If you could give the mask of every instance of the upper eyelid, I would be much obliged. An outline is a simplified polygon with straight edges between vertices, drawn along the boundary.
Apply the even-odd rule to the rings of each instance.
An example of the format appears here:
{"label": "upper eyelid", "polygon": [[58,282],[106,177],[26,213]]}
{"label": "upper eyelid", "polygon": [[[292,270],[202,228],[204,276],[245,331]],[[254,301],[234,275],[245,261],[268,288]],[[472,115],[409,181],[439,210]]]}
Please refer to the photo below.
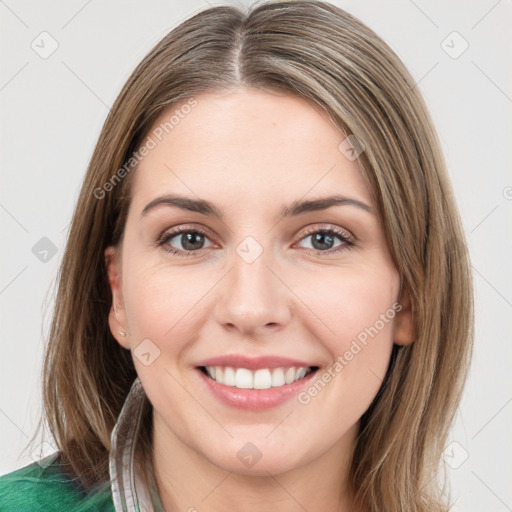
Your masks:
{"label": "upper eyelid", "polygon": [[325,224],[325,223],[321,226],[316,226],[305,228],[306,229],[304,237],[305,236],[315,232],[324,231],[332,231],[339,235],[338,231],[340,231],[347,235],[346,239],[347,238],[355,238],[348,229],[339,226],[335,226],[331,224]]}

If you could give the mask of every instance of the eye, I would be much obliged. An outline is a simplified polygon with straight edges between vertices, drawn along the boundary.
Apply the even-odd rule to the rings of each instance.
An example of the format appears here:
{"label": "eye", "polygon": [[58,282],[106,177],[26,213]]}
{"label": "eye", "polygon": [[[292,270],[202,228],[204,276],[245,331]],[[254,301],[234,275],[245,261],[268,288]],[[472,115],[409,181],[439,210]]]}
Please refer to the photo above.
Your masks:
{"label": "eye", "polygon": [[[206,233],[204,230],[198,228],[190,229],[192,228],[181,227],[169,232],[164,233],[157,242],[158,246],[162,246],[166,251],[175,254],[183,255],[187,256],[194,252],[200,252],[204,247],[205,240],[208,240]],[[177,248],[172,245],[172,243],[180,245],[182,248]],[[173,242],[174,238],[177,240]]]}
{"label": "eye", "polygon": [[[162,234],[157,241],[157,246],[160,246],[167,252],[181,256],[190,256],[194,253],[199,253],[204,249],[209,247],[214,244],[205,247],[205,241],[209,241],[206,231],[200,228],[194,228],[183,226]],[[317,227],[308,229],[305,234],[300,240],[299,243],[310,238],[312,246],[310,250],[316,255],[323,255],[335,253],[351,248],[354,244],[352,237],[348,232],[340,228],[330,226],[329,228],[321,228]],[[339,241],[338,245],[334,245],[337,238]],[[176,245],[181,245],[181,247],[176,247]]]}
{"label": "eye", "polygon": [[[311,243],[313,252],[318,255],[334,253],[349,249],[354,245],[354,243],[350,234],[344,230],[332,227],[326,228],[320,228],[316,227],[306,231],[306,235],[300,241],[311,239]],[[337,245],[334,245],[336,238],[341,242]]]}

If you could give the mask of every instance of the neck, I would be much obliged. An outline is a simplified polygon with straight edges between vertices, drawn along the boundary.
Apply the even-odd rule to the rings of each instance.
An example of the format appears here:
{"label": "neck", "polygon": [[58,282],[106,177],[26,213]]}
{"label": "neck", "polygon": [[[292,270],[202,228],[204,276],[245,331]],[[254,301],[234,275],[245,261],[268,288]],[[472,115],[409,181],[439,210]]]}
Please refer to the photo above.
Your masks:
{"label": "neck", "polygon": [[273,474],[267,471],[257,476],[244,474],[219,467],[190,446],[184,444],[167,426],[161,417],[154,411],[153,426],[153,444],[152,459],[155,479],[162,504],[166,512],[198,512],[206,509],[210,512],[219,512],[227,510],[234,512],[261,512],[270,510],[277,512],[365,512],[364,508],[355,506],[348,482],[348,477],[358,424],[345,434],[337,443],[324,453],[301,466]]}

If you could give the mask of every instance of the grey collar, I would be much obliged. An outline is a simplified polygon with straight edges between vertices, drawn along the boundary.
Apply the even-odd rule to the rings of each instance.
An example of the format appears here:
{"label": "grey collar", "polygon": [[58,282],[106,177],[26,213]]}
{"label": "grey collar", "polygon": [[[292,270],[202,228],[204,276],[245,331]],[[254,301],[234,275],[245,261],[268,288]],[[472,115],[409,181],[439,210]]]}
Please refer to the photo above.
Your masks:
{"label": "grey collar", "polygon": [[134,381],[120,413],[111,435],[112,449],[109,456],[109,466],[112,496],[116,512],[165,512],[159,498],[152,470],[148,478],[150,483],[149,489],[144,479],[137,474],[134,462],[135,452],[135,445],[141,425],[145,393],[138,376]]}

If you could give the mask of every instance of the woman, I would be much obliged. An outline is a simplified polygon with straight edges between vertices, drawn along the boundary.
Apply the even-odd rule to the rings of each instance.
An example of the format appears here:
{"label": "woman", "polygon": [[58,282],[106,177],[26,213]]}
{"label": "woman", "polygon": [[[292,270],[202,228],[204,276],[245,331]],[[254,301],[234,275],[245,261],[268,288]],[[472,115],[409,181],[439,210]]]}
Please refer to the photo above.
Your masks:
{"label": "woman", "polygon": [[58,296],[44,367],[44,403],[47,422],[59,450],[55,455],[0,478],[0,510],[192,510],[425,511],[445,511],[450,508],[438,479],[442,451],[466,378],[472,347],[472,294],[465,240],[437,138],[422,98],[401,61],[378,36],[351,15],[332,5],[316,1],[260,3],[246,12],[234,7],[214,7],[195,15],[170,32],[137,67],[119,95],[105,123],[82,186],[62,264]]}

